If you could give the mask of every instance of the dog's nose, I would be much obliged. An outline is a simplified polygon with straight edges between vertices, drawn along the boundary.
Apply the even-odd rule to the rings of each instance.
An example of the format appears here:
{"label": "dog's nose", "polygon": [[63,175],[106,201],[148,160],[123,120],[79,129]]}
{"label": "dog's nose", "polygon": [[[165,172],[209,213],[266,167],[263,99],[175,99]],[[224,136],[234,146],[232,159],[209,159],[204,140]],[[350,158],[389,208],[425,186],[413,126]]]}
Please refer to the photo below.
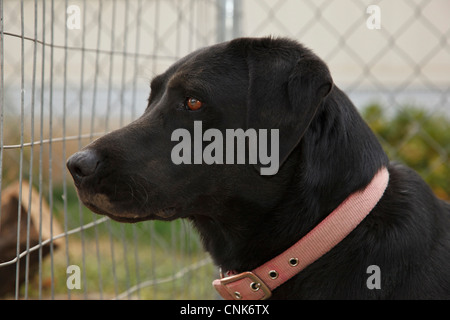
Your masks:
{"label": "dog's nose", "polygon": [[79,186],[84,178],[93,175],[100,161],[98,156],[96,152],[92,150],[88,149],[87,150],[81,151],[76,153],[69,158],[67,162],[67,166],[74,180],[75,185]]}

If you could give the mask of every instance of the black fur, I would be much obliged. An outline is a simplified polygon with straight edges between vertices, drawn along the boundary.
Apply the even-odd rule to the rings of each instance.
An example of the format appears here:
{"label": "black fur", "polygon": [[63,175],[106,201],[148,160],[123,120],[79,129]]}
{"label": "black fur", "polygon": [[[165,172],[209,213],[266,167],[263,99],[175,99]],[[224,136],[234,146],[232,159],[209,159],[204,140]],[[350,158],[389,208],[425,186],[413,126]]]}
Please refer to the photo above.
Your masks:
{"label": "black fur", "polygon": [[[365,187],[381,167],[388,166],[391,180],[382,199],[365,220],[346,238],[328,253],[274,291],[273,299],[411,299],[450,298],[450,205],[436,198],[430,189],[415,172],[399,164],[390,164],[384,151],[347,96],[334,85],[327,67],[315,54],[293,40],[265,38],[258,39],[242,38],[199,50],[182,59],[152,81],[151,93],[145,113],[134,122],[95,141],[69,159],[68,164],[82,201],[95,212],[105,214],[118,221],[131,222],[152,219],[171,220],[177,218],[189,218],[201,234],[205,248],[219,267],[239,272],[252,270],[280,253],[296,242],[330,213],[350,194]],[[228,128],[276,128],[280,130],[280,169],[275,176],[263,176],[251,165],[173,165],[170,156],[172,147],[171,134],[176,128],[187,128],[192,132],[194,120],[202,120],[204,130],[216,127],[223,132]],[[368,289],[366,282],[369,276],[366,268],[375,264],[381,269],[381,289]],[[197,111],[186,110],[184,103],[187,97],[195,97],[205,104]]]}

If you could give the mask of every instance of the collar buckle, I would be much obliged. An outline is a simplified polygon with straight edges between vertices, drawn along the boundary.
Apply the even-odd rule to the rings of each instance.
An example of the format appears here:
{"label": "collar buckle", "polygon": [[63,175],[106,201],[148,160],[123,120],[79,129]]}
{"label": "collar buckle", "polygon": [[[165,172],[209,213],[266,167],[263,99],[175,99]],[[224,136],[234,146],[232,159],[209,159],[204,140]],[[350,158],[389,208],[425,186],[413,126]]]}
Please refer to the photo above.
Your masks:
{"label": "collar buckle", "polygon": [[271,291],[267,285],[257,276],[251,272],[245,272],[215,280],[213,283],[213,285],[221,296],[225,299],[232,300],[263,300],[267,299],[272,295]]}

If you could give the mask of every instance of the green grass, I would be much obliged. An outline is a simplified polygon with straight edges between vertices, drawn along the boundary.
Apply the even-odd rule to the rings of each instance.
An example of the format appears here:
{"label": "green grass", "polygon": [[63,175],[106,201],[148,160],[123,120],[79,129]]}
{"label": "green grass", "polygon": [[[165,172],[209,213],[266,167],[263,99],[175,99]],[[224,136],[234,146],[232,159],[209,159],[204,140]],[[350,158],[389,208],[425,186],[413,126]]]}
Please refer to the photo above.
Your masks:
{"label": "green grass", "polygon": [[[202,253],[178,253],[170,252],[154,245],[134,244],[127,239],[126,248],[123,241],[117,240],[110,241],[106,236],[94,241],[85,238],[84,244],[78,239],[69,239],[69,264],[79,265],[81,272],[81,289],[68,290],[66,284],[67,253],[65,248],[58,249],[51,260],[49,256],[42,267],[41,286],[38,275],[33,279],[28,288],[28,298],[39,298],[39,288],[42,287],[41,298],[46,299],[112,299],[120,296],[121,299],[213,299],[215,294],[211,285],[215,270],[207,256]],[[147,283],[145,287],[132,291],[129,295],[125,292],[136,285]],[[195,263],[204,262],[206,258],[206,263],[195,268]],[[21,298],[26,293],[23,285],[21,291]],[[182,269],[193,265],[192,270]]]}
{"label": "green grass", "polygon": [[[216,270],[205,253],[197,249],[198,241],[196,234],[191,230],[185,230],[185,235],[176,235],[171,243],[157,232],[153,222],[145,222],[132,225],[124,225],[108,221],[83,232],[68,236],[68,247],[64,243],[54,251],[53,257],[47,256],[42,266],[42,276],[35,276],[28,286],[27,293],[28,298],[57,299],[109,299],[117,297],[138,284],[147,283],[145,287],[131,292],[129,296],[125,293],[121,298],[126,299],[210,299],[214,297],[211,282]],[[66,284],[67,277],[66,270],[68,265],[78,265],[81,270],[81,289],[68,290]],[[172,227],[174,231],[185,228],[180,221]],[[21,287],[21,297],[25,296],[25,286]],[[153,236],[148,232],[154,232]]]}

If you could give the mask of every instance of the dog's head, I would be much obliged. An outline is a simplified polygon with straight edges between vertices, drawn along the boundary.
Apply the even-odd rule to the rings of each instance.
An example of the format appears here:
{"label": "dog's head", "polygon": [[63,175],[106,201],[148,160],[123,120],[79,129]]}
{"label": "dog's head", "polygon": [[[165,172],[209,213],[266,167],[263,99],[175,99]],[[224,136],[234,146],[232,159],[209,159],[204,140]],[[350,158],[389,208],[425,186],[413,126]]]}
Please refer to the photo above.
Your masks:
{"label": "dog's head", "polygon": [[[214,214],[237,198],[254,207],[254,197],[260,199],[256,205],[270,208],[278,201],[276,192],[290,176],[284,169],[293,151],[297,147],[323,100],[332,89],[333,83],[327,66],[309,50],[292,40],[265,38],[258,39],[242,38],[196,51],[178,61],[165,72],[153,79],[147,107],[143,115],[125,127],[105,135],[70,157],[67,164],[83,203],[95,212],[105,214],[118,221],[131,222],[152,219],[168,220],[195,214]],[[246,150],[239,156],[238,133],[244,133]],[[249,128],[256,134],[256,140],[251,140]],[[267,145],[260,142],[265,132]],[[271,165],[270,173],[260,174]]]}

